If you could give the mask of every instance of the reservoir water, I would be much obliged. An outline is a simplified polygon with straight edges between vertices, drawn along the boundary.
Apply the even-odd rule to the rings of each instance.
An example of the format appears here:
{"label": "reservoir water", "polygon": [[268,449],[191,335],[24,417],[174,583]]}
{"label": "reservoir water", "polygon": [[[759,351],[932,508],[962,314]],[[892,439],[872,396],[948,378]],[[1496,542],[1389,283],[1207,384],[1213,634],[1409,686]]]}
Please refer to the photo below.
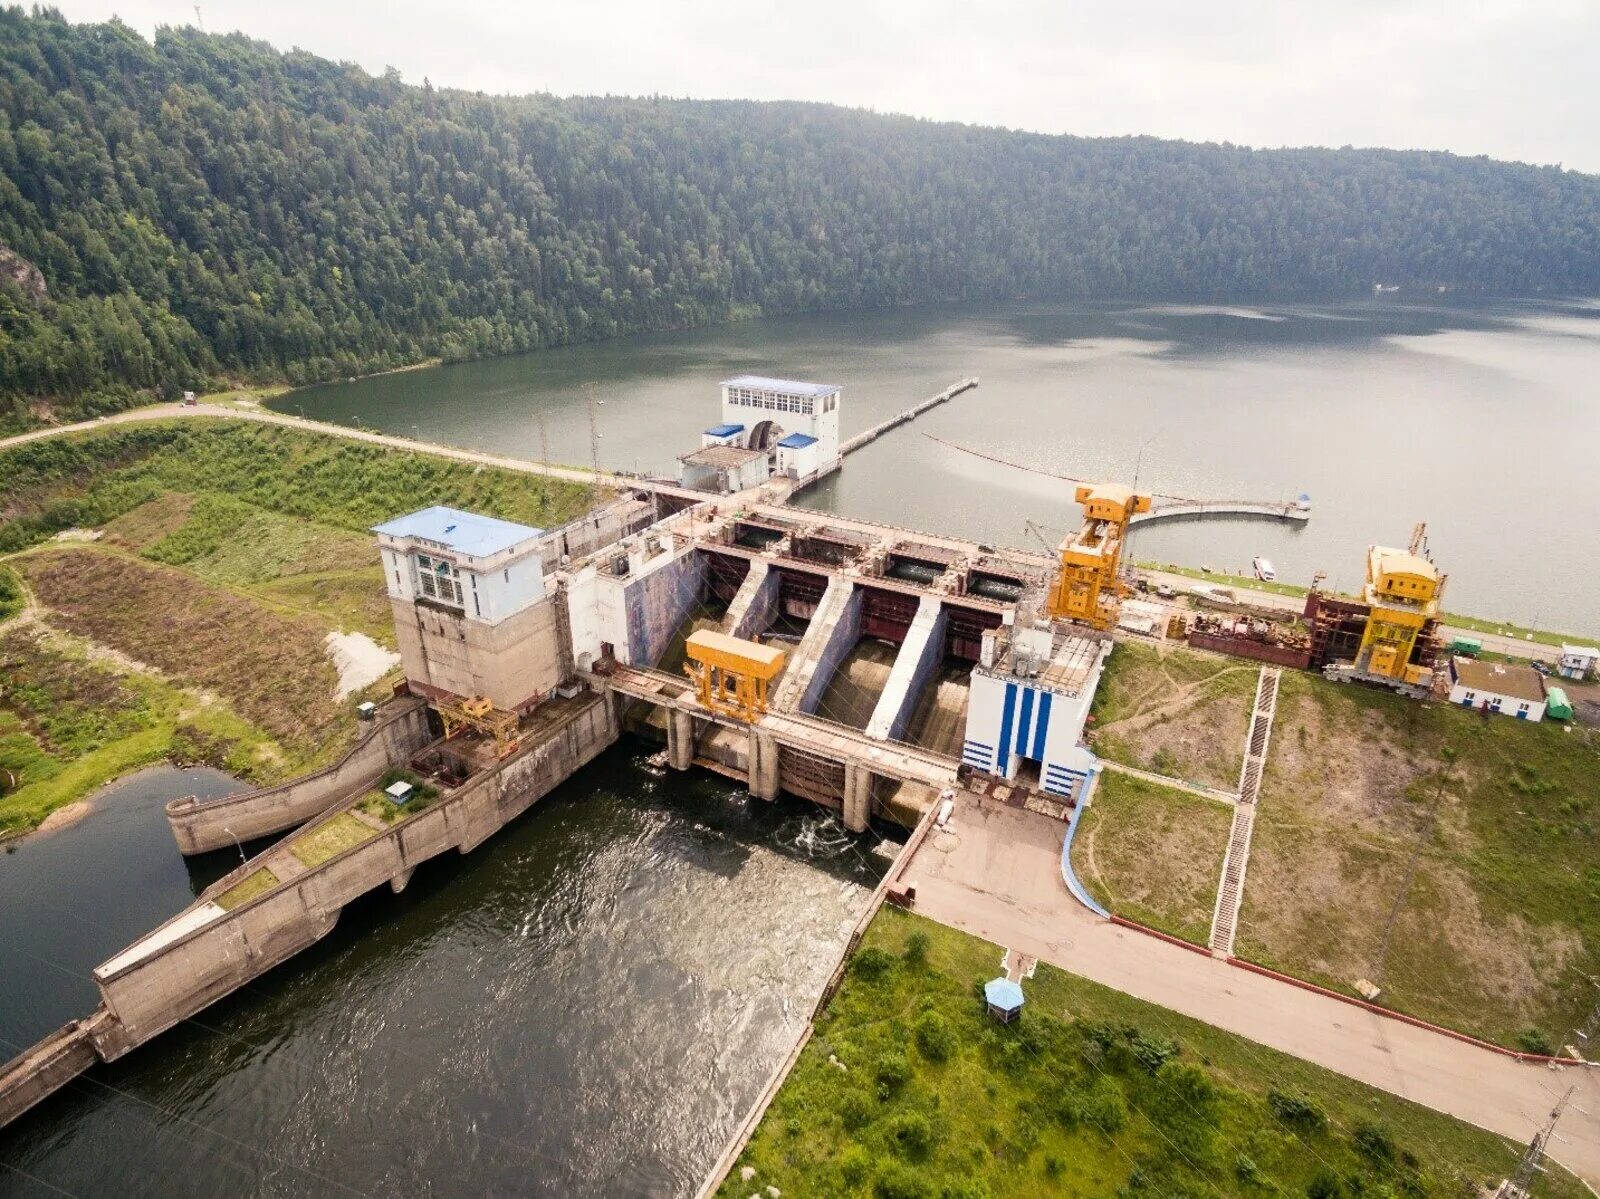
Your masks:
{"label": "reservoir water", "polygon": [[[854,837],[801,801],[763,802],[713,775],[664,773],[648,764],[642,743],[624,742],[472,854],[425,863],[400,897],[382,888],[349,907],[323,943],[112,1066],[98,1068],[0,1134],[0,1195],[408,1195],[681,1196],[693,1190],[804,1020],[883,866],[870,836]],[[166,770],[135,776],[77,826],[25,841],[0,858],[0,1047],[6,1055],[93,1006],[92,966],[172,913],[238,859],[233,849],[184,863],[160,814],[167,797],[232,789],[224,775]]]}
{"label": "reservoir water", "polygon": [[1305,584],[1320,569],[1337,588],[1358,585],[1368,543],[1405,544],[1415,521],[1426,520],[1434,556],[1451,576],[1446,606],[1458,612],[1600,636],[1600,612],[1591,591],[1600,555],[1600,475],[1592,465],[1600,433],[1600,303],[1593,301],[1403,302],[1390,297],[1342,304],[1251,308],[1104,304],[1021,304],[795,317],[621,340],[306,389],[275,402],[278,410],[538,460],[543,436],[551,460],[587,465],[591,451],[583,384],[595,383],[602,466],[669,473],[718,413],[717,381],[746,370],[843,384],[846,435],[972,374],[982,386],[871,445],[802,503],[812,508],[1034,548],[1029,519],[1053,542],[1077,517],[1069,485],[967,455],[925,435],[1058,475],[1126,480],[1176,495],[1218,498],[1313,498],[1314,517],[1304,529],[1255,521],[1196,521],[1139,530],[1132,550],[1138,558],[1246,572],[1254,554],[1271,557],[1281,580]]}

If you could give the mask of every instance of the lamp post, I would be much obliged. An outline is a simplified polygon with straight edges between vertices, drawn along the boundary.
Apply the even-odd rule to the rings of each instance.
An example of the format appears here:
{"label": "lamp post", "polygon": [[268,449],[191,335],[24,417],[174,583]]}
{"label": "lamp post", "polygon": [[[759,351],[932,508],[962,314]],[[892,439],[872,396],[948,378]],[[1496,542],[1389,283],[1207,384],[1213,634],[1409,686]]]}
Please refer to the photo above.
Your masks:
{"label": "lamp post", "polygon": [[241,859],[241,864],[247,864],[247,860],[238,837],[229,827],[224,826],[224,831],[234,840]]}

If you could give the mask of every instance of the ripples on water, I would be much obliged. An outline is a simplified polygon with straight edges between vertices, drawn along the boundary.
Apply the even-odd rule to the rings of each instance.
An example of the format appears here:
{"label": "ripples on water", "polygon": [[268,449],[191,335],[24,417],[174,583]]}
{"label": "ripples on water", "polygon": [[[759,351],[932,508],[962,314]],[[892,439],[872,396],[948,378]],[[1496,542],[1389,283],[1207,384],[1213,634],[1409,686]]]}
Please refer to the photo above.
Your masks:
{"label": "ripples on water", "polygon": [[[611,752],[475,853],[426,863],[401,897],[381,889],[349,906],[327,941],[41,1108],[0,1136],[0,1159],[76,1194],[487,1194],[667,1196],[691,1192],[808,1012],[885,862],[871,852],[877,836],[849,836],[833,818],[795,800],[766,804],[713,775],[680,775],[650,767],[646,750],[633,743]],[[0,1195],[37,1190],[18,1174],[0,1174]],[[54,1012],[47,1028],[79,1012]]]}

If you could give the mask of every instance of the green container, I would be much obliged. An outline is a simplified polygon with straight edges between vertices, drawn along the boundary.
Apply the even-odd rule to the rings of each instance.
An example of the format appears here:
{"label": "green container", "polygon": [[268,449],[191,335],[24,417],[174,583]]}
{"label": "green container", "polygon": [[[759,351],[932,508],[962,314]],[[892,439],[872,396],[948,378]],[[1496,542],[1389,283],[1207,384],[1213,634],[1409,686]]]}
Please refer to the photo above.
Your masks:
{"label": "green container", "polygon": [[1475,656],[1482,652],[1483,646],[1481,639],[1462,636],[1456,636],[1450,644],[1450,652],[1471,656]]}
{"label": "green container", "polygon": [[1546,713],[1550,718],[1560,720],[1570,720],[1573,716],[1573,710],[1566,694],[1562,688],[1555,686],[1546,686]]}

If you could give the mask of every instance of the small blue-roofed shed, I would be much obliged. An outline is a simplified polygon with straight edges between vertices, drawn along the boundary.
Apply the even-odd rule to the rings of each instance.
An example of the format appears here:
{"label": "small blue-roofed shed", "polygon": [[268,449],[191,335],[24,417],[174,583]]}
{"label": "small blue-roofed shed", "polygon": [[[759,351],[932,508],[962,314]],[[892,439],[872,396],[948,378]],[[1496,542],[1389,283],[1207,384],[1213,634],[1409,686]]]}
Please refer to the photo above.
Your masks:
{"label": "small blue-roofed shed", "polygon": [[1025,1001],[1021,985],[1009,978],[1000,977],[987,981],[984,989],[987,1008],[989,1013],[1004,1023],[1011,1023],[1020,1013]]}
{"label": "small blue-roofed shed", "polygon": [[800,449],[817,444],[818,439],[803,433],[792,433],[781,439],[777,444],[781,448]]}
{"label": "small blue-roofed shed", "polygon": [[722,423],[703,430],[702,448],[719,445],[740,445],[746,426],[740,423]]}

